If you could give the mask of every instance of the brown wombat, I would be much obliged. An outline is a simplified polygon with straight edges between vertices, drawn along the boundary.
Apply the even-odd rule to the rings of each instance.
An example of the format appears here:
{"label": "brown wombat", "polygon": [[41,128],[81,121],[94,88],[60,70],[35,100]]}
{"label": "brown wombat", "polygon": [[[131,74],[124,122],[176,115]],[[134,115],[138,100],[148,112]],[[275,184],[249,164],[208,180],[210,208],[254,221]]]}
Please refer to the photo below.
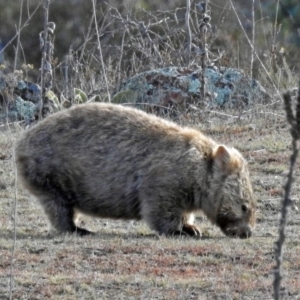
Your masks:
{"label": "brown wombat", "polygon": [[236,149],[220,145],[197,130],[178,126],[174,123],[132,108],[112,104],[95,103],[79,105],[50,116],[28,130],[18,142],[15,150],[18,173],[25,187],[38,198],[54,228],[61,232],[76,232],[82,236],[90,232],[75,225],[75,214],[79,212],[97,217],[121,219],[143,219],[154,230],[161,234],[171,235],[176,234],[201,235],[198,227],[194,225],[192,212],[202,210],[212,223],[217,224],[226,235],[246,238],[251,236],[252,228],[255,224],[255,202],[245,160]]}

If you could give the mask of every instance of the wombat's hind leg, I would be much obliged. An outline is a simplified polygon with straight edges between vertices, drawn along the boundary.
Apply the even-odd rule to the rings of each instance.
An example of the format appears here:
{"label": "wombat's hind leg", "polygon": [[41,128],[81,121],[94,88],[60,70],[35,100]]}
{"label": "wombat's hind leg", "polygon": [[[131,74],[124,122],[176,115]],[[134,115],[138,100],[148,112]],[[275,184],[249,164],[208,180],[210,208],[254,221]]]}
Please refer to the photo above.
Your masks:
{"label": "wombat's hind leg", "polygon": [[59,233],[75,233],[80,236],[91,234],[92,232],[82,228],[76,226],[74,221],[75,215],[74,210],[72,206],[65,205],[63,199],[58,199],[57,194],[54,202],[53,197],[47,196],[39,197],[45,212],[48,217],[51,224]]}

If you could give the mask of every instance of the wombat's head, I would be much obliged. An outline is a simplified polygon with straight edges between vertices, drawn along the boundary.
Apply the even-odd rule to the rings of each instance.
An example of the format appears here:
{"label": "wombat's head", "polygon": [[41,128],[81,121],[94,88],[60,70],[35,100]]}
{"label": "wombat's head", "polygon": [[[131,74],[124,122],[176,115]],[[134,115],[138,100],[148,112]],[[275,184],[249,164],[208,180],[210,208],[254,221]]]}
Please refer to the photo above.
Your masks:
{"label": "wombat's head", "polygon": [[215,204],[214,221],[227,236],[234,236],[242,238],[246,238],[250,237],[252,233],[252,229],[255,225],[255,220],[256,202],[254,198],[246,162],[240,153],[235,148],[228,148],[225,146],[219,145],[214,149],[213,156],[213,177],[211,181],[210,192],[211,199]]}

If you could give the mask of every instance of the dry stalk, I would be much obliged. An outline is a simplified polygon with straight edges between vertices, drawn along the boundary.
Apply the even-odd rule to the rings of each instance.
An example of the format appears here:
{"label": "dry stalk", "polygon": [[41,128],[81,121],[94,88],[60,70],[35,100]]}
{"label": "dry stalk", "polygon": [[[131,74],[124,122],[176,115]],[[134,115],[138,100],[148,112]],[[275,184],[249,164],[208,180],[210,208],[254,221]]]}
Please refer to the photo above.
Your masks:
{"label": "dry stalk", "polygon": [[70,95],[69,90],[70,92],[69,85],[69,78],[70,60],[70,50],[69,52],[66,56],[63,65],[62,63],[62,68],[64,83],[64,94],[66,99],[70,99]]}
{"label": "dry stalk", "polygon": [[74,70],[74,57],[72,48],[70,46],[68,53],[65,57],[63,63],[61,64],[61,68],[64,85],[63,94],[65,98],[73,104],[74,95],[73,84],[73,75],[72,71]]}
{"label": "dry stalk", "polygon": [[1,48],[0,53],[0,54],[4,52],[5,51],[7,47],[9,47],[16,38],[18,38],[18,37],[23,29],[27,26],[28,26],[30,21],[31,21],[33,15],[36,13],[40,6],[40,3],[39,3],[31,14],[28,15],[28,18],[24,24],[20,27],[19,28],[14,36],[7,42],[3,48]]}
{"label": "dry stalk", "polygon": [[20,32],[22,20],[23,6],[23,0],[21,2],[20,13],[19,20],[19,24],[17,30],[17,44],[15,54],[14,68],[13,71],[15,73],[17,65],[17,62],[19,54],[20,42]]}
{"label": "dry stalk", "polygon": [[126,27],[122,35],[122,39],[120,53],[120,58],[118,64],[118,70],[117,81],[117,85],[120,84],[121,78],[121,74],[122,70],[121,65],[122,67],[122,63],[124,52],[124,45],[125,41]]}
{"label": "dry stalk", "polygon": [[110,94],[108,81],[106,73],[104,61],[103,57],[101,44],[98,27],[98,23],[96,13],[96,5],[95,0],[92,0],[93,8],[93,14],[95,25],[96,32],[97,38],[98,48],[99,52],[99,56],[102,68],[104,79],[106,87],[107,92],[108,102],[111,102],[111,98]]}
{"label": "dry stalk", "polygon": [[[252,3],[252,45],[254,45],[255,41],[255,0],[253,0]],[[251,54],[250,71],[250,77],[252,80],[253,76],[253,72],[254,56],[254,46],[251,50]]]}
{"label": "dry stalk", "polygon": [[[17,207],[17,170],[15,165],[15,195],[13,209],[13,244],[11,254],[10,270],[9,279],[9,300],[13,299],[13,274],[14,262],[16,246],[16,227]],[[19,51],[20,45],[20,36],[22,19],[23,5],[23,0],[21,2],[21,4],[19,22],[19,24],[17,30],[17,44],[15,56],[14,67],[14,75],[16,70]],[[13,152],[13,157],[15,157],[14,153],[14,149]],[[10,123],[8,123],[4,125],[8,125]],[[15,163],[15,158],[14,161]]]}
{"label": "dry stalk", "polygon": [[240,19],[233,3],[232,0],[229,0],[232,8],[235,14],[239,24],[247,40],[247,41],[251,48],[256,58],[260,64],[266,75],[272,85],[278,96],[282,97],[281,93],[280,92],[276,86],[268,71],[266,67],[260,58],[253,44],[247,34],[243,26],[241,19]]}
{"label": "dry stalk", "polygon": [[18,185],[17,176],[17,170],[15,160],[15,153],[13,148],[14,165],[15,175],[15,193],[13,211],[13,243],[11,257],[10,269],[9,288],[9,299],[12,300],[13,298],[13,271],[15,254],[16,246],[16,228],[17,208],[17,183]]}
{"label": "dry stalk", "polygon": [[40,46],[42,52],[41,75],[41,84],[42,94],[39,112],[39,119],[41,120],[44,116],[44,106],[47,99],[46,95],[48,91],[52,86],[53,77],[52,64],[53,52],[54,48],[52,40],[53,40],[53,36],[55,28],[55,22],[48,22],[49,10],[50,0],[44,0],[43,4],[44,14],[44,30],[39,34]]}
{"label": "dry stalk", "polygon": [[47,31],[48,21],[48,10],[50,2],[50,0],[44,0],[43,4],[44,14],[44,31],[40,33],[40,45],[42,52],[41,72],[41,84],[42,94],[40,106],[39,119],[41,120],[43,116],[43,110],[45,99],[45,93],[46,95],[45,88],[45,74],[46,54],[46,44],[48,35]]}
{"label": "dry stalk", "polygon": [[280,300],[280,293],[281,281],[283,277],[282,274],[283,250],[285,240],[286,236],[285,232],[288,219],[288,214],[289,208],[291,204],[291,200],[290,196],[293,180],[293,174],[299,150],[298,142],[300,137],[300,85],[299,83],[298,95],[297,100],[296,113],[293,112],[292,107],[292,101],[291,97],[289,93],[285,93],[283,96],[287,120],[292,128],[290,130],[292,138],[292,153],[290,159],[290,167],[286,183],[284,187],[284,196],[282,204],[280,221],[279,228],[279,235],[278,239],[275,244],[275,258],[276,264],[274,274],[273,288],[274,290],[274,300]]}
{"label": "dry stalk", "polygon": [[201,75],[200,80],[201,84],[200,91],[200,95],[201,99],[205,99],[205,71],[208,60],[208,54],[207,37],[207,33],[208,31],[211,27],[210,22],[211,18],[210,16],[210,12],[208,9],[208,0],[203,0],[205,1],[200,2],[197,7],[201,11],[202,15],[199,22],[199,27],[201,35]]}
{"label": "dry stalk", "polygon": [[[154,17],[153,14],[150,14],[151,17],[156,19],[155,22],[148,22],[148,24],[145,24],[144,20],[137,20],[133,18],[129,18],[129,16],[123,17],[117,8],[110,8],[111,17],[120,23],[124,29],[122,36],[121,55],[123,58],[125,43],[124,45],[125,37],[126,33],[129,39],[132,46],[136,51],[141,53],[148,59],[155,57],[155,62],[161,65],[165,62],[157,46],[157,40],[161,40],[161,37],[150,29],[151,27],[159,25],[166,22],[169,18],[166,18],[159,20]],[[136,32],[131,32],[130,28],[140,33],[137,36]],[[157,39],[155,40],[151,37],[150,33]],[[128,45],[125,46],[128,48]]]}
{"label": "dry stalk", "polygon": [[191,48],[192,35],[190,25],[190,15],[191,5],[190,0],[187,0],[186,3],[186,8],[185,21],[186,31],[187,47],[186,64],[186,65],[188,68],[190,64]]}
{"label": "dry stalk", "polygon": [[277,59],[277,55],[276,38],[277,38],[281,28],[281,26],[278,22],[279,3],[279,0],[277,0],[276,9],[276,13],[274,22],[272,28],[272,42],[270,51],[271,65],[271,69],[274,74],[278,73],[278,66],[276,61]]}

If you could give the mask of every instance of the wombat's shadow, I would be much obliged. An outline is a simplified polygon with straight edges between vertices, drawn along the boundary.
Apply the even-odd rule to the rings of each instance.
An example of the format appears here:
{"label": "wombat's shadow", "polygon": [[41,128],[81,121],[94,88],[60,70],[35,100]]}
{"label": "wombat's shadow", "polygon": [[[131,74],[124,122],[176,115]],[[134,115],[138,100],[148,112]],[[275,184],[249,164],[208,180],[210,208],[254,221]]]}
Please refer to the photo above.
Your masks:
{"label": "wombat's shadow", "polygon": [[[60,234],[49,233],[41,232],[28,233],[22,232],[16,233],[16,240],[26,240],[30,239],[35,240],[53,240],[53,244],[62,243],[66,237],[73,237],[79,239],[91,238],[93,239],[110,240],[116,238],[122,238],[125,240],[141,239],[150,240],[159,240],[160,238],[166,236],[159,236],[158,234],[152,233],[140,234],[142,233],[126,233],[104,232],[93,232],[92,234],[84,236],[79,236],[74,233]],[[214,239],[214,237],[204,236],[198,237],[194,237],[182,235],[175,235],[166,237],[170,239],[183,240],[205,240]],[[14,239],[14,232],[0,232],[0,238],[10,239]]]}

